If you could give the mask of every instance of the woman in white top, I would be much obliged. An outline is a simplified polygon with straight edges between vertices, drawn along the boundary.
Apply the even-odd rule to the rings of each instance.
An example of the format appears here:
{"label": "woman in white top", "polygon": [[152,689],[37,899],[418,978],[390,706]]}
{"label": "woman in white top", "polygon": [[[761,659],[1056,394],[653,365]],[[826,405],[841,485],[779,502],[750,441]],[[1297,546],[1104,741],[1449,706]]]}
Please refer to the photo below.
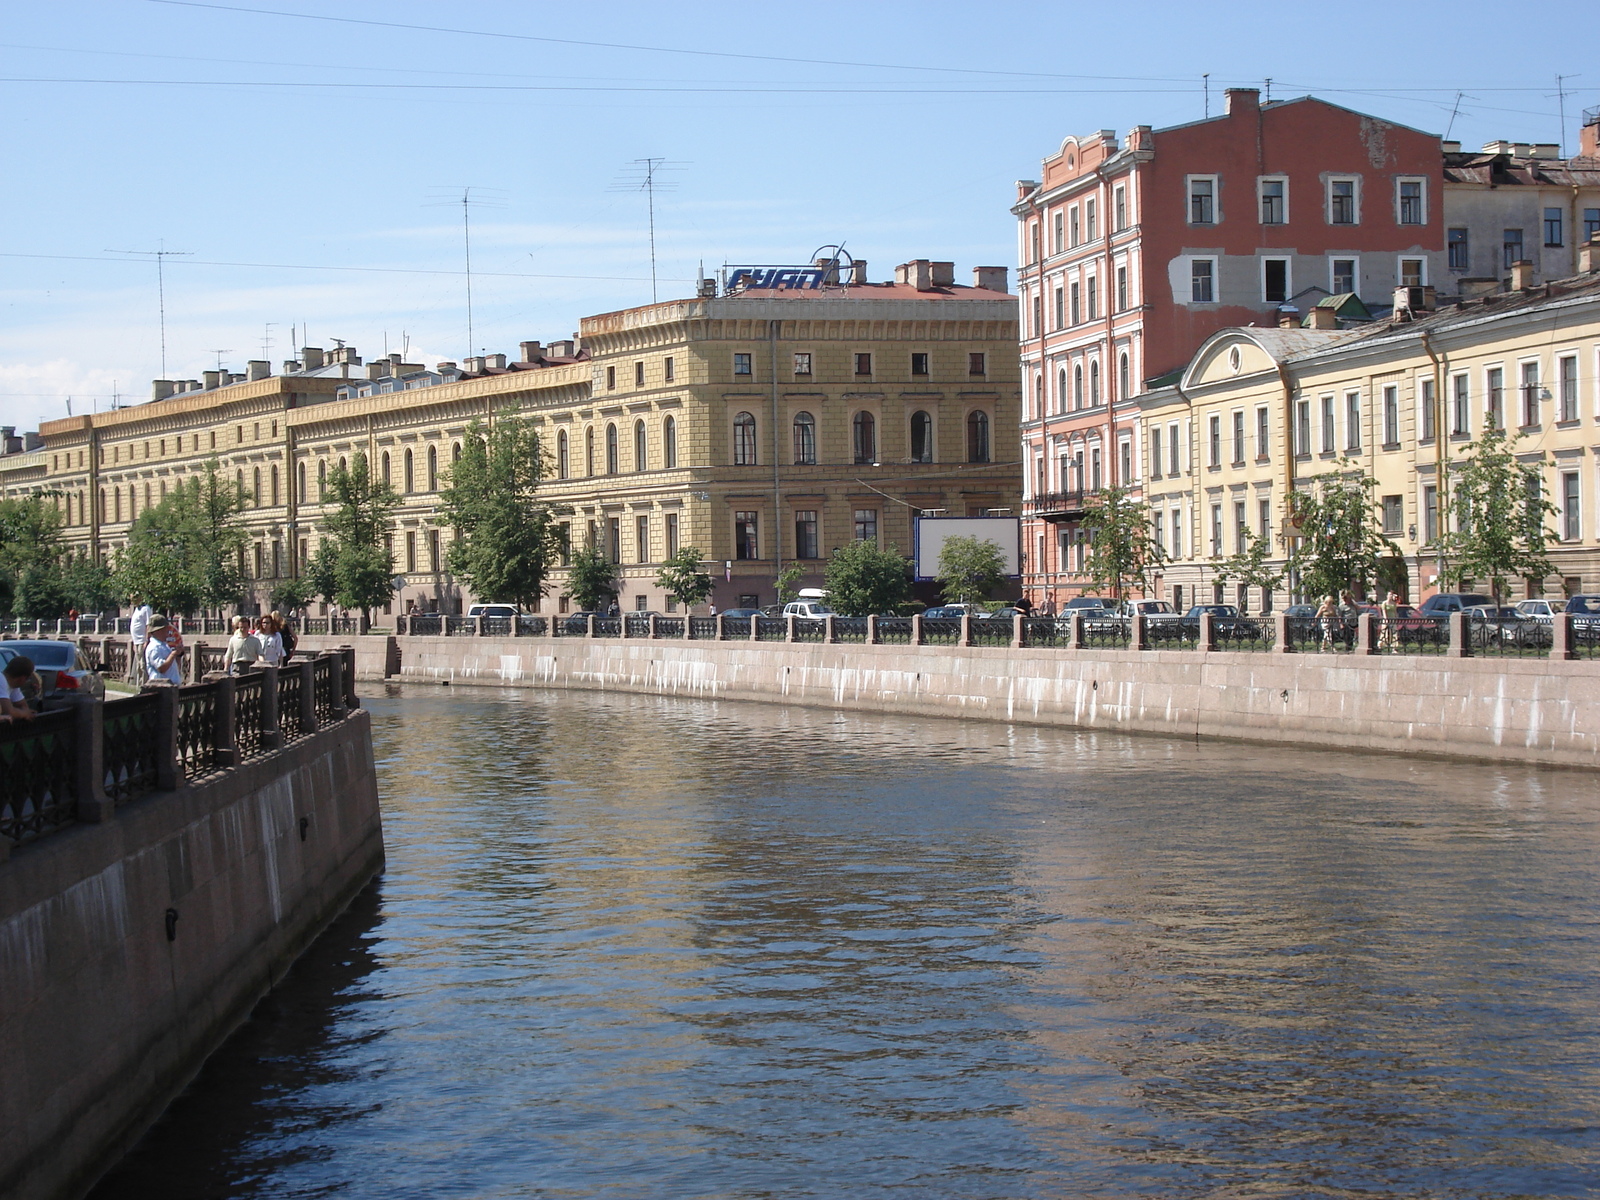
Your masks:
{"label": "woman in white top", "polygon": [[280,631],[275,620],[271,616],[262,617],[256,637],[261,647],[261,661],[266,665],[276,667],[281,666],[284,658],[284,649]]}

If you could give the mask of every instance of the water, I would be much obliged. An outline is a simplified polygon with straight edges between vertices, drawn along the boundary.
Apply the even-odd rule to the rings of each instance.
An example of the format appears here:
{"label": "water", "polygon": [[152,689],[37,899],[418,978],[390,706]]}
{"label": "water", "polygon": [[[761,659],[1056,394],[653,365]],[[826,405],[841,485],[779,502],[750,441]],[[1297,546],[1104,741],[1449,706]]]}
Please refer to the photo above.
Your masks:
{"label": "water", "polygon": [[1600,1191],[1600,890],[1595,776],[733,704],[459,689],[397,690],[370,700],[382,773],[389,872],[318,944],[94,1197],[552,1197],[1484,1197],[1593,1195]]}

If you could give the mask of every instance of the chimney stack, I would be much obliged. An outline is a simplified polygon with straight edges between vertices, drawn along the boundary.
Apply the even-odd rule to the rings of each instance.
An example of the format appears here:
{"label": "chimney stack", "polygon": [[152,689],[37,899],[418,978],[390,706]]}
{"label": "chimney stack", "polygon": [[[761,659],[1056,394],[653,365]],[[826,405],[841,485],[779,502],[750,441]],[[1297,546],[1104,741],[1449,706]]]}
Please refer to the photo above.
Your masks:
{"label": "chimney stack", "polygon": [[927,291],[932,289],[932,264],[927,260],[914,260],[896,267],[896,283],[913,286],[917,291]]}
{"label": "chimney stack", "polygon": [[823,286],[835,286],[839,284],[838,263],[838,258],[820,257],[814,260],[814,266],[823,269]]}
{"label": "chimney stack", "polygon": [[564,340],[551,343],[549,349],[549,355],[553,357],[571,358],[575,356],[575,346],[572,340]]}
{"label": "chimney stack", "polygon": [[973,268],[973,286],[1006,294],[1008,290],[1008,271],[1007,267],[979,266]]}
{"label": "chimney stack", "polygon": [[1594,159],[1600,159],[1600,107],[1584,110],[1583,123],[1580,130],[1579,156]]}
{"label": "chimney stack", "polygon": [[203,372],[204,388],[210,390],[219,387],[222,381],[223,373],[219,371],[213,370]]}
{"label": "chimney stack", "polygon": [[532,363],[539,361],[541,356],[542,346],[541,341],[521,341],[520,348],[523,362]]}
{"label": "chimney stack", "polygon": [[486,356],[485,361],[488,369],[505,370],[507,362],[506,355],[500,353]]}
{"label": "chimney stack", "polygon": [[247,363],[246,378],[249,382],[269,378],[271,374],[270,362],[263,360],[251,360]]}
{"label": "chimney stack", "polygon": [[935,287],[949,287],[954,285],[955,279],[954,262],[932,262],[929,264],[931,284]]}
{"label": "chimney stack", "polygon": [[1300,323],[1298,309],[1291,306],[1281,306],[1278,311],[1278,327],[1287,329],[1298,328]]}
{"label": "chimney stack", "polygon": [[1311,309],[1309,315],[1311,330],[1335,330],[1339,328],[1337,313],[1333,308],[1319,305]]}
{"label": "chimney stack", "polygon": [[160,401],[173,395],[176,389],[174,382],[170,380],[158,379],[152,381],[152,401]]}
{"label": "chimney stack", "polygon": [[1243,114],[1260,110],[1260,90],[1253,88],[1231,88],[1225,90],[1225,110],[1228,115]]}
{"label": "chimney stack", "polygon": [[305,371],[312,371],[320,369],[326,365],[323,348],[302,347],[301,353]]}
{"label": "chimney stack", "polygon": [[1600,234],[1596,234],[1578,248],[1578,274],[1589,274],[1600,270]]}
{"label": "chimney stack", "polygon": [[851,278],[850,282],[854,285],[864,285],[868,283],[867,272],[867,260],[857,258],[853,260]]}
{"label": "chimney stack", "polygon": [[1534,286],[1534,263],[1526,258],[1512,263],[1511,270],[1511,291],[1524,291]]}

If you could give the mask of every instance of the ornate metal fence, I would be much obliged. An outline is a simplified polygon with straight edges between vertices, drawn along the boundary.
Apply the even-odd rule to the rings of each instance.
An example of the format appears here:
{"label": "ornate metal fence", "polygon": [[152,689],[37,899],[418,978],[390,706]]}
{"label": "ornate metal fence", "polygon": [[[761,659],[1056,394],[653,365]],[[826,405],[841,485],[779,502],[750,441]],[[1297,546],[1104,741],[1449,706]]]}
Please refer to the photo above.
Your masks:
{"label": "ornate metal fence", "polygon": [[661,616],[656,619],[656,637],[662,639],[681,639],[684,634],[684,623],[686,618],[674,616]]}
{"label": "ornate metal fence", "polygon": [[901,645],[911,645],[913,629],[913,620],[909,617],[879,617],[877,621],[877,639],[880,644]]}
{"label": "ornate metal fence", "polygon": [[302,703],[302,671],[296,666],[280,670],[278,677],[278,697],[279,725],[281,740],[285,744],[303,735],[305,731],[301,721]]}
{"label": "ornate metal fence", "polygon": [[1070,646],[1071,630],[1069,617],[1025,617],[1023,621],[1023,644],[1027,647],[1063,648]]}
{"label": "ornate metal fence", "polygon": [[868,617],[849,617],[835,616],[834,621],[834,641],[839,643],[864,644],[868,641]]}
{"label": "ornate metal fence", "polygon": [[[797,618],[794,623],[793,641],[805,643],[822,643],[827,639],[827,621],[818,619],[803,619]],[[772,618],[786,626],[788,618]],[[783,635],[787,636],[786,628]]]}
{"label": "ornate metal fence", "polygon": [[1374,618],[1376,648],[1380,654],[1422,654],[1443,655],[1449,650],[1449,634],[1445,622],[1437,618],[1419,617]]}
{"label": "ornate metal fence", "polygon": [[[759,641],[783,641],[787,639],[788,622],[786,617],[773,617],[761,616],[756,618],[756,636]],[[814,622],[818,627],[822,627],[823,622]]]}
{"label": "ornate metal fence", "polygon": [[630,638],[650,638],[650,619],[648,615],[628,614],[622,618],[626,625],[626,636]]}
{"label": "ornate metal fence", "polygon": [[540,615],[519,615],[515,620],[516,625],[515,636],[543,636],[548,630],[550,623],[550,619]]}
{"label": "ornate metal fence", "polygon": [[691,639],[702,640],[715,640],[718,635],[718,622],[716,617],[704,617],[692,616],[688,618],[689,624],[689,635]]}
{"label": "ornate metal fence", "polygon": [[327,656],[319,656],[313,663],[313,707],[319,727],[333,720],[333,714],[336,700],[333,681],[333,659]]}
{"label": "ornate metal fence", "polygon": [[259,672],[252,672],[236,678],[234,686],[234,729],[237,760],[241,761],[258,755],[267,749],[264,738],[264,676]]}
{"label": "ornate metal fence", "polygon": [[103,765],[105,774],[104,787],[107,796],[119,805],[156,790],[160,747],[157,743],[159,694],[143,693],[107,703],[104,713]]}
{"label": "ornate metal fence", "polygon": [[0,726],[0,835],[15,844],[34,839],[74,820],[76,814],[77,716],[71,711],[44,714],[28,722],[17,721]]}
{"label": "ornate metal fence", "polygon": [[923,644],[932,645],[955,645],[961,641],[962,621],[958,618],[922,618],[922,636]]}
{"label": "ornate metal fence", "polygon": [[1010,647],[1013,639],[1013,621],[1006,617],[973,618],[970,624],[972,644],[977,646],[998,647]]}
{"label": "ornate metal fence", "polygon": [[1083,623],[1083,641],[1085,649],[1104,650],[1128,650],[1132,644],[1132,618],[1122,617],[1086,618]]}
{"label": "ornate metal fence", "polygon": [[178,754],[187,778],[193,779],[212,773],[216,769],[216,733],[219,684],[212,682],[183,687],[179,691],[177,722]]}
{"label": "ornate metal fence", "polygon": [[596,616],[593,620],[594,636],[598,638],[619,638],[622,634],[622,619],[618,617],[608,617]]}

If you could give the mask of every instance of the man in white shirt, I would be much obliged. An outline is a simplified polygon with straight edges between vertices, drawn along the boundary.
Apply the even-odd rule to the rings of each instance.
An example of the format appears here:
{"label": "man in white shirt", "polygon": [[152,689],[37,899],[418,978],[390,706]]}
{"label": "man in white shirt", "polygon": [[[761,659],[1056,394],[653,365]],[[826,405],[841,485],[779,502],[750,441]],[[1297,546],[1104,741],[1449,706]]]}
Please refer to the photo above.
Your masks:
{"label": "man in white shirt", "polygon": [[183,656],[186,652],[180,636],[169,625],[165,617],[157,615],[152,617],[148,637],[145,643],[145,663],[150,682],[164,682],[180,686],[183,682],[181,665]]}
{"label": "man in white shirt", "polygon": [[236,616],[233,622],[233,634],[227,650],[227,669],[230,674],[238,674],[255,665],[262,655],[262,644],[251,631],[249,620],[243,616]]}
{"label": "man in white shirt", "polygon": [[137,686],[142,685],[147,676],[147,668],[145,658],[146,645],[153,613],[150,605],[140,597],[134,597],[136,606],[133,611],[130,623],[129,681]]}

